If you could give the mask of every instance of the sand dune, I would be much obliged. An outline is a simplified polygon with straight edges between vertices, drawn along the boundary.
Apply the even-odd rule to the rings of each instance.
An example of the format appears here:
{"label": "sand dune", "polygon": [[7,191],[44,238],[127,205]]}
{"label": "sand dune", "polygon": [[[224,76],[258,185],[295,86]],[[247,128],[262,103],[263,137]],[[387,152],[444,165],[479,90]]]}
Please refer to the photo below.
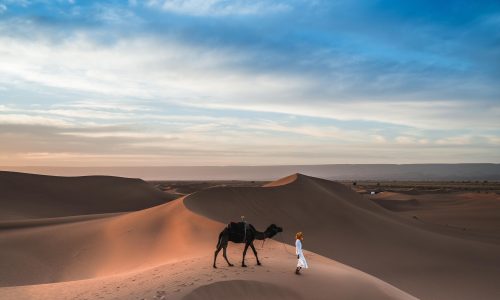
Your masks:
{"label": "sand dune", "polygon": [[[247,256],[249,268],[229,267],[220,259],[218,269],[211,269],[213,253],[218,234],[225,225],[189,210],[184,205],[186,199],[181,198],[165,204],[142,210],[94,219],[23,228],[13,228],[0,231],[0,285],[0,298],[13,299],[139,299],[144,298],[167,299],[219,299],[229,293],[236,295],[258,288],[255,294],[266,298],[309,299],[330,299],[334,296],[340,299],[414,299],[412,296],[368,274],[311,252],[305,253],[314,268],[300,276],[293,274],[296,259],[292,247],[273,241],[266,242],[265,247],[258,250],[264,266],[257,268],[252,254]],[[242,246],[231,244],[229,250],[230,259],[236,263],[241,262]]]}
{"label": "sand dune", "polygon": [[[0,270],[0,286],[7,286],[57,282],[104,276],[153,266],[207,253],[207,244],[211,251],[215,243],[215,233],[221,226],[217,223],[196,215],[183,208],[181,199],[163,205],[127,214],[94,220],[22,229],[0,231]],[[212,234],[204,234],[204,229]]]}
{"label": "sand dune", "polygon": [[455,230],[424,224],[418,220],[401,217],[360,196],[342,184],[297,174],[279,181],[264,188],[214,188],[188,196],[185,201],[187,207],[195,212],[225,223],[242,214],[252,223],[262,227],[272,222],[283,226],[286,232],[282,237],[282,241],[290,243],[293,232],[304,231],[306,237],[305,248],[369,273],[411,294],[424,299],[469,299],[474,298],[495,299],[500,297],[500,290],[497,286],[496,282],[500,275],[500,246],[482,240],[461,238]]}
{"label": "sand dune", "polygon": [[[409,299],[414,299],[412,295],[425,299],[497,299],[500,295],[496,283],[500,273],[500,246],[450,229],[439,227],[388,211],[372,201],[362,197],[342,184],[296,174],[261,187],[216,187],[153,207],[119,214],[64,218],[64,222],[46,223],[32,219],[38,226],[6,226],[0,232],[0,293],[2,299],[216,299],[240,297],[244,299]],[[227,222],[239,219],[242,214],[260,230],[273,222],[285,228],[285,232],[264,244],[256,243],[263,266],[257,267],[251,251],[246,258],[250,268],[230,267],[219,257],[217,270],[211,267],[217,236]],[[294,233],[299,230],[305,232],[304,248],[311,268],[298,277],[293,272],[296,262],[293,247],[280,242],[293,243]],[[229,244],[229,259],[238,266],[241,262],[242,245]]]}
{"label": "sand dune", "polygon": [[[152,268],[120,273],[110,276],[82,280],[40,285],[32,285],[0,288],[0,294],[7,299],[117,299],[195,299],[203,295],[205,300],[218,299],[235,299],[251,287],[261,287],[251,295],[247,295],[247,299],[257,294],[261,299],[279,299],[285,295],[296,297],[294,299],[416,299],[410,295],[370,275],[310,252],[306,252],[307,259],[315,266],[315,270],[298,276],[292,272],[296,260],[293,255],[286,255],[287,251],[294,251],[291,247],[284,249],[282,244],[271,241],[259,251],[263,266],[255,266],[255,260],[248,257],[249,268],[219,266],[218,270],[211,267],[212,255],[195,256],[162,264]],[[229,257],[234,261],[241,256],[241,247],[233,244],[228,250]]]}
{"label": "sand dune", "polygon": [[[296,261],[293,248],[270,241],[259,252],[264,266],[256,268],[253,256],[249,255],[247,259],[251,266],[247,269],[219,264],[219,269],[211,269],[214,246],[219,230],[225,225],[192,213],[184,207],[182,198],[166,204],[141,211],[107,219],[82,222],[24,230],[12,230],[10,234],[0,232],[0,258],[10,257],[8,261],[2,259],[2,284],[11,286],[25,284],[57,282],[52,284],[42,284],[0,288],[0,294],[18,299],[87,299],[103,295],[107,298],[137,299],[137,295],[146,296],[168,296],[177,299],[197,299],[202,295],[207,299],[218,299],[230,292],[236,295],[256,285],[266,287],[255,294],[271,299],[292,295],[298,299],[310,299],[311,294],[316,299],[331,299],[331,295],[338,295],[342,299],[358,299],[362,297],[373,299],[413,299],[411,296],[370,275],[312,253],[306,254],[311,264],[316,265],[314,272],[306,273],[300,278],[293,273]],[[230,245],[229,254],[231,261],[239,261],[243,249],[238,245]],[[24,249],[18,256],[13,256],[13,250]],[[38,244],[38,250],[29,249],[29,245]],[[60,282],[85,278],[88,280]],[[51,236],[57,236],[57,240],[48,240]],[[212,286],[213,282],[223,282],[219,285]]]}
{"label": "sand dune", "polygon": [[83,215],[91,214],[112,213],[138,210],[161,204],[172,199],[172,197],[155,189],[142,180],[107,176],[60,177],[0,171],[0,221],[34,219]]}

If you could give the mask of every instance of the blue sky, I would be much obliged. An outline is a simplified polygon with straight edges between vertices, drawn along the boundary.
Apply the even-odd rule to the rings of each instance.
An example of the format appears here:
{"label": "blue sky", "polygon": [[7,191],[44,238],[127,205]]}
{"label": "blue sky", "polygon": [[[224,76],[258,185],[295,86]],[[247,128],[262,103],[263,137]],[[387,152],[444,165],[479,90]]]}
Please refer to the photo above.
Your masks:
{"label": "blue sky", "polygon": [[279,164],[476,162],[500,162],[500,3],[496,1],[271,1],[252,0],[88,1],[0,1],[0,165],[104,166],[129,165],[256,165]]}

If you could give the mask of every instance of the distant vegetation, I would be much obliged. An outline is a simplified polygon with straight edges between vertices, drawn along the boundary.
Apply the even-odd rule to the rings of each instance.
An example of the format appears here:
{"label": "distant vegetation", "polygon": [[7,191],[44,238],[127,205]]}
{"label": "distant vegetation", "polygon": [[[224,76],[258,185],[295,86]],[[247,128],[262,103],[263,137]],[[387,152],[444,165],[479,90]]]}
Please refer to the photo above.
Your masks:
{"label": "distant vegetation", "polygon": [[345,184],[352,187],[356,191],[361,193],[380,192],[385,191],[409,193],[416,192],[437,193],[458,192],[462,191],[481,192],[489,192],[500,193],[500,181],[471,181],[467,180],[461,181],[360,181],[340,181]]}

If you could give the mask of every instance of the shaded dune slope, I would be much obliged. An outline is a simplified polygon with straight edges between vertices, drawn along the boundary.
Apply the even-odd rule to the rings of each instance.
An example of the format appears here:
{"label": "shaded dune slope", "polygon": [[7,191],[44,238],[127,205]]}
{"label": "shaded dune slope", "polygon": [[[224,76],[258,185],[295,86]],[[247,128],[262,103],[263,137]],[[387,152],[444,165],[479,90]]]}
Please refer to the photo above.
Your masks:
{"label": "shaded dune slope", "polygon": [[487,237],[494,241],[500,241],[500,195],[495,193],[484,193],[464,192],[441,194],[421,194],[409,195],[405,193],[384,192],[370,197],[371,200],[385,208],[399,213],[399,214],[411,217],[415,216],[425,222],[437,224],[449,227],[453,227]]}
{"label": "shaded dune slope", "polygon": [[344,185],[334,182],[297,174],[259,188],[213,188],[190,195],[185,200],[185,205],[193,211],[226,224],[244,214],[249,222],[261,228],[273,223],[284,227],[285,233],[276,239],[292,244],[295,231],[305,232],[305,248],[369,273],[401,289],[423,299],[469,299],[473,298],[494,299],[500,297],[500,291],[496,283],[500,273],[500,246],[472,239],[459,237],[452,232],[439,230],[415,220],[399,217],[376,204],[362,197]]}
{"label": "shaded dune slope", "polygon": [[195,300],[218,299],[228,299],[251,300],[267,299],[271,298],[275,300],[298,300],[303,298],[296,293],[291,291],[289,288],[280,286],[273,284],[250,280],[229,280],[227,281],[222,281],[210,284],[197,288],[183,298],[183,300]]}
{"label": "shaded dune slope", "polygon": [[132,211],[143,209],[164,203],[172,199],[170,195],[163,193],[142,180],[135,179],[106,176],[60,177],[0,171],[0,221],[6,221],[47,218]]}

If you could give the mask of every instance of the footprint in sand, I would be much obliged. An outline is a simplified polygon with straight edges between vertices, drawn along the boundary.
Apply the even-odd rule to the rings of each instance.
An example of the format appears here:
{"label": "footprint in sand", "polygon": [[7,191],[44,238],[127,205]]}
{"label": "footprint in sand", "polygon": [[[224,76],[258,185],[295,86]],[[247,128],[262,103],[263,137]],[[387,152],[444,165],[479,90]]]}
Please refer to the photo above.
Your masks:
{"label": "footprint in sand", "polygon": [[158,290],[160,291],[156,291],[156,295],[155,298],[161,299],[165,299],[166,297],[166,291],[162,290]]}

